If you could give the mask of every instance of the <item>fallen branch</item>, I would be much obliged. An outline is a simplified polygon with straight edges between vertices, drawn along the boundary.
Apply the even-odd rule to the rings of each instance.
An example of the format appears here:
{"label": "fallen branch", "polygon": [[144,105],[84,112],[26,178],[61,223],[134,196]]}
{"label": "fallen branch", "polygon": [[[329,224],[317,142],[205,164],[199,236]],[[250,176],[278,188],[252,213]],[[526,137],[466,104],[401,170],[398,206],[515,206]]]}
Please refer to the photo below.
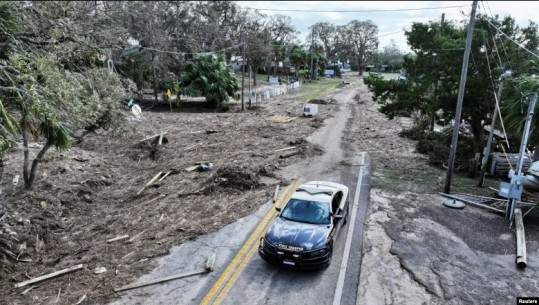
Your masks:
{"label": "fallen branch", "polygon": [[285,151],[287,150],[294,149],[297,147],[293,146],[291,147],[290,147],[279,149],[273,151],[275,152]]}
{"label": "fallen branch", "polygon": [[121,235],[123,236],[118,236],[114,238],[107,240],[107,243],[109,243],[121,240],[128,238],[129,238],[129,235]]}
{"label": "fallen branch", "polygon": [[161,137],[168,133],[169,132],[162,132],[164,133],[157,134],[146,138],[140,141],[139,142],[139,143],[147,141],[153,139],[157,137]]}
{"label": "fallen branch", "polygon": [[286,158],[299,154],[299,151],[294,151],[286,154],[282,154],[278,157],[282,158]]}
{"label": "fallen branch", "polygon": [[137,284],[132,284],[124,286],[119,288],[115,288],[114,291],[117,292],[137,288],[155,284],[173,280],[187,277],[210,272],[214,270],[215,258],[215,253],[212,253],[208,258],[204,269],[199,270],[170,276],[156,279],[150,281]]}
{"label": "fallen branch", "polygon": [[148,187],[154,183],[163,173],[164,172],[160,172],[152,178],[138,193],[137,191],[137,195],[138,195],[143,192],[145,188]]}
{"label": "fallen branch", "polygon": [[78,305],[82,303],[87,297],[87,295],[85,294],[78,300],[78,302],[74,304],[77,305]]}
{"label": "fallen branch", "polygon": [[68,273],[79,270],[83,268],[83,264],[80,264],[75,266],[58,271],[29,280],[15,284],[14,287],[17,288],[23,287],[28,285],[31,284],[43,281],[54,277]]}
{"label": "fallen branch", "polygon": [[144,230],[136,235],[127,241],[130,243],[131,243],[137,239],[144,233],[146,233],[144,232],[148,230],[146,229],[144,229]]}
{"label": "fallen branch", "polygon": [[164,176],[163,174],[163,178],[162,176],[158,181],[159,182],[163,180],[169,175],[173,172],[171,171],[167,172]]}

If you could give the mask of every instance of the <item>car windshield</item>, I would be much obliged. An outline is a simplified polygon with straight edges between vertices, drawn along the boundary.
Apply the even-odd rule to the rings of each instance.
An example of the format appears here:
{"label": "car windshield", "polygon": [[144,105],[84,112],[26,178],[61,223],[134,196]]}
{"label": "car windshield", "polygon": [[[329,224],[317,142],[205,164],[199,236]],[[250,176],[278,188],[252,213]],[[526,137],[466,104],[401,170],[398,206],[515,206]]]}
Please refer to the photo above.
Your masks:
{"label": "car windshield", "polygon": [[315,224],[330,224],[329,216],[330,216],[329,204],[320,202],[301,200],[292,198],[287,204],[281,213],[281,217],[291,220],[296,221]]}

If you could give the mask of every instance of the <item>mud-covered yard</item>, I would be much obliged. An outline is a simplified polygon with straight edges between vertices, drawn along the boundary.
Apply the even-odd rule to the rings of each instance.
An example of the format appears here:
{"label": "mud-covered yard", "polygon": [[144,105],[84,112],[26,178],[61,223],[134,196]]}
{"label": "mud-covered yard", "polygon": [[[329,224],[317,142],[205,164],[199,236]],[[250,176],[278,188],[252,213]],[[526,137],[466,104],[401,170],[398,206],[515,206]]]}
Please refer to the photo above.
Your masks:
{"label": "mud-covered yard", "polygon": [[[49,151],[40,165],[34,189],[30,191],[24,190],[22,181],[14,187],[11,180],[22,170],[22,147],[13,151],[7,157],[1,196],[1,212],[2,238],[8,241],[8,253],[4,253],[0,271],[0,287],[4,304],[75,304],[84,297],[87,304],[101,304],[114,297],[114,288],[127,284],[153,268],[153,257],[164,255],[173,246],[219,228],[249,214],[272,197],[277,184],[288,184],[272,173],[276,170],[299,159],[322,153],[320,149],[307,142],[305,138],[320,126],[337,106],[331,103],[330,96],[319,96],[330,103],[320,105],[320,114],[314,118],[302,118],[302,106],[318,84],[307,84],[303,87],[242,112],[236,109],[226,113],[198,112],[192,109],[170,112],[167,105],[162,111],[142,111],[153,126],[166,132],[164,144],[156,150],[146,142],[139,142],[152,133],[149,127],[126,111],[128,123],[114,133],[93,134],[66,151]],[[22,288],[13,288],[15,283],[77,265],[83,263],[84,269]],[[207,171],[189,170],[197,162],[211,162],[215,166]],[[169,175],[145,189],[146,184],[160,172]],[[41,143],[31,143],[31,154],[35,155],[41,147]],[[328,80],[334,91],[339,91],[336,80]],[[106,241],[124,235],[129,237],[116,241]],[[296,150],[299,154],[285,157]],[[274,151],[290,147],[296,149]]]}

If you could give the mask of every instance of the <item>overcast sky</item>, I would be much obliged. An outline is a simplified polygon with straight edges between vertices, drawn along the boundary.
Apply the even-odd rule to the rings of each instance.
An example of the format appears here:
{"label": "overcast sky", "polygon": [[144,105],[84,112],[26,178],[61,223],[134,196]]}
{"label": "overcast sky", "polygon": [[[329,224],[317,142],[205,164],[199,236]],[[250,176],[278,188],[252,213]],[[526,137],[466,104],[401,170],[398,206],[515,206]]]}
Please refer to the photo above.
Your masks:
{"label": "overcast sky", "polygon": [[[363,20],[372,20],[379,28],[380,49],[389,44],[391,39],[395,40],[401,51],[407,52],[410,50],[406,42],[406,38],[403,32],[395,33],[404,29],[409,30],[412,22],[440,21],[441,14],[445,13],[445,20],[469,21],[472,1],[236,1],[240,6],[261,9],[296,10],[335,11],[382,10],[430,8],[456,6],[461,7],[450,8],[407,11],[349,12],[313,12],[283,11],[259,11],[265,14],[280,14],[290,16],[293,24],[300,33],[298,37],[301,41],[305,41],[305,37],[309,31],[308,27],[317,22],[330,22],[337,25],[343,25],[354,19]],[[485,13],[502,16],[509,15],[515,18],[518,26],[526,26],[530,20],[539,23],[539,1],[479,1],[478,13]]]}

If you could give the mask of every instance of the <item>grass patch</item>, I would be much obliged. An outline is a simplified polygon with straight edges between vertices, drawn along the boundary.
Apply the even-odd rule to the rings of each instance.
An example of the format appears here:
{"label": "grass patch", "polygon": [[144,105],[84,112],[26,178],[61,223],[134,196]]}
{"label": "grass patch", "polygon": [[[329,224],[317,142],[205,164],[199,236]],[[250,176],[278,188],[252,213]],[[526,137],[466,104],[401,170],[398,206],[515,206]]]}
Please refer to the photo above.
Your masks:
{"label": "grass patch", "polygon": [[[371,170],[372,187],[395,191],[411,191],[429,193],[443,192],[446,179],[446,171],[432,166],[422,166],[421,169],[413,169],[400,172],[390,168],[377,168],[373,166]],[[500,178],[486,178],[484,184],[483,188],[477,187],[480,178],[469,178],[463,174],[452,174],[451,193],[465,193],[489,197],[493,196],[493,191],[488,187],[499,188]]]}
{"label": "grass patch", "polygon": [[319,99],[323,98],[327,95],[333,93],[336,89],[337,85],[343,82],[343,79],[333,78],[322,78],[318,81],[312,82],[304,82],[301,87],[297,90],[298,98],[307,101],[314,99]]}

